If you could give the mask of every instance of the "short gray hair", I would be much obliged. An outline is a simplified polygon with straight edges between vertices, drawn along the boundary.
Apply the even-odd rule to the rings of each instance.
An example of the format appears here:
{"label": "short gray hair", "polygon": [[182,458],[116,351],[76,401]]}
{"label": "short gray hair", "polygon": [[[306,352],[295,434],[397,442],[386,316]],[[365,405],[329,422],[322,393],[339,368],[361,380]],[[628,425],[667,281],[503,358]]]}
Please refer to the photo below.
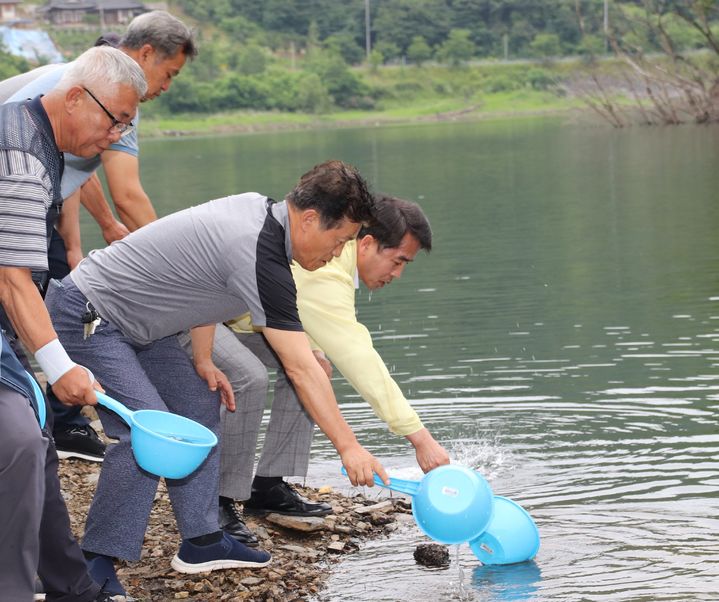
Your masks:
{"label": "short gray hair", "polygon": [[122,85],[132,87],[139,98],[143,98],[147,90],[147,85],[144,74],[137,62],[121,51],[108,46],[92,47],[79,56],[76,60],[69,64],[55,89],[64,91],[76,86],[90,87],[98,92],[109,94],[115,93],[117,87]]}
{"label": "short gray hair", "polygon": [[127,31],[121,39],[119,44],[120,48],[125,48],[133,50],[138,50],[147,43],[164,58],[175,57],[180,51],[189,59],[193,59],[198,52],[193,33],[181,20],[164,11],[156,10],[136,16],[129,25]]}

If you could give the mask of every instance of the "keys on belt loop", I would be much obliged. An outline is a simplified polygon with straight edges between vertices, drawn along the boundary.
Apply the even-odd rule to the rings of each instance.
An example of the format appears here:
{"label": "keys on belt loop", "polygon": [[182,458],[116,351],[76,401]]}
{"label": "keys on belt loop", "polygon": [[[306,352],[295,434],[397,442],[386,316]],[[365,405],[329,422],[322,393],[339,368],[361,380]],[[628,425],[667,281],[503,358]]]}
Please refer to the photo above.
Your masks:
{"label": "keys on belt loop", "polygon": [[86,302],[86,310],[83,314],[81,320],[84,326],[83,338],[85,340],[94,334],[96,327],[101,323],[101,317],[90,301]]}

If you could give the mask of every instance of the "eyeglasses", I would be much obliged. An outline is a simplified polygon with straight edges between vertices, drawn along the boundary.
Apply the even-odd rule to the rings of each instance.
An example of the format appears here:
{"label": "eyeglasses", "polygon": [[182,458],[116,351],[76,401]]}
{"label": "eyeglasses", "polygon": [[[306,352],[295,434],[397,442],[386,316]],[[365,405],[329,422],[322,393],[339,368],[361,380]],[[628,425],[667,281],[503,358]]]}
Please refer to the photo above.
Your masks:
{"label": "eyeglasses", "polygon": [[84,87],[83,89],[97,104],[106,114],[111,119],[112,123],[109,129],[109,132],[114,133],[119,133],[122,137],[130,133],[134,128],[133,122],[127,123],[119,120],[96,98],[94,94]]}

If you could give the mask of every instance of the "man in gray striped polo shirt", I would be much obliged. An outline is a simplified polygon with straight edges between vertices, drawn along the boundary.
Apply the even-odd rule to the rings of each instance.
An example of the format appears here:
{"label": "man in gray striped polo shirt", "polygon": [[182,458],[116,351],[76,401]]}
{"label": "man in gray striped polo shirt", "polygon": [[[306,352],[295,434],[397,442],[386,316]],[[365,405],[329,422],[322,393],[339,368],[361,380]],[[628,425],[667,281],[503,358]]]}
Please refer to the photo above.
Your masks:
{"label": "man in gray striped polo shirt", "polygon": [[[63,151],[86,157],[102,152],[130,127],[140,99],[147,91],[142,71],[134,61],[116,49],[95,48],[82,55],[54,89],[41,98],[0,106],[0,301],[26,348],[33,354],[63,402],[80,405],[97,403],[93,388],[84,369],[73,362],[60,344],[41,296],[32,279],[32,271],[46,271],[49,234],[62,203],[60,184],[63,167]],[[45,402],[34,397],[29,373],[25,373],[3,334],[0,338],[0,454],[0,507],[3,513],[0,528],[0,599],[27,602],[33,599],[35,573],[40,574],[49,600],[67,602],[108,601],[109,594],[92,581],[71,530],[57,475],[57,455],[50,437],[38,427],[39,405]]]}

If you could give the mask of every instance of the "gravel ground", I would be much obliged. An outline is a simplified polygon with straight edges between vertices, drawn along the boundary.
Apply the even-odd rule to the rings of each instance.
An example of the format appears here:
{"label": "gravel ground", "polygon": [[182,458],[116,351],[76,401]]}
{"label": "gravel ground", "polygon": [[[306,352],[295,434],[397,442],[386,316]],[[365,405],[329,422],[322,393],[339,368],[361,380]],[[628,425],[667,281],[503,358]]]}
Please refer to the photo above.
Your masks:
{"label": "gravel ground", "polygon": [[[247,524],[259,537],[261,546],[273,554],[271,565],[261,569],[238,569],[191,575],[180,574],[170,569],[170,561],[178,549],[180,541],[166,490],[162,481],[156,498],[145,540],[141,560],[136,563],[118,563],[118,575],[129,595],[139,601],[162,602],[179,599],[209,602],[216,601],[266,601],[287,602],[313,599],[321,589],[334,564],[345,554],[355,552],[363,540],[384,536],[395,529],[401,520],[411,520],[410,504],[403,499],[370,500],[360,495],[351,498],[334,492],[329,488],[317,489],[298,487],[299,492],[312,499],[325,501],[333,506],[334,513],[324,519],[301,520],[282,526],[275,521],[287,522],[276,515],[263,518],[247,517]],[[100,471],[100,464],[71,459],[60,461],[60,476],[75,535],[80,536]],[[304,531],[299,529],[317,529],[312,531]]]}

